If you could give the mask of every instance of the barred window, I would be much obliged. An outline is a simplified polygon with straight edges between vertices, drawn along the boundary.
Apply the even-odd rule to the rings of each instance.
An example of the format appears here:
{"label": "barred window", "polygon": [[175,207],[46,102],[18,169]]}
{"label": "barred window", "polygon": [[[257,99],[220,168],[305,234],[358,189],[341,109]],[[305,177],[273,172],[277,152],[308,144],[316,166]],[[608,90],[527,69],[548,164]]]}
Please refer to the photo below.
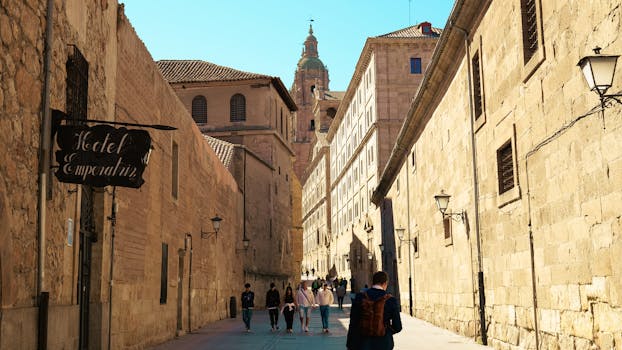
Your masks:
{"label": "barred window", "polygon": [[246,121],[246,106],[245,99],[244,95],[240,94],[236,94],[231,97],[230,104],[230,121],[234,122],[239,121]]}
{"label": "barred window", "polygon": [[537,15],[536,0],[521,0],[522,29],[523,39],[523,51],[525,63],[528,62],[538,49],[538,36]]}
{"label": "barred window", "polygon": [[480,62],[479,53],[477,53],[473,56],[472,61],[473,87],[473,92],[474,112],[476,121],[481,115],[483,111],[482,104],[482,92],[481,83]]}
{"label": "barred window", "polygon": [[497,151],[498,178],[499,194],[504,193],[511,189],[515,186],[514,176],[512,143],[510,139],[500,148]]}
{"label": "barred window", "polygon": [[71,45],[70,47],[68,59],[66,63],[66,70],[67,74],[66,79],[66,114],[73,119],[87,119],[88,99],[88,76],[89,64],[76,46]]}
{"label": "barred window", "polygon": [[192,101],[192,116],[196,124],[202,124],[207,123],[207,102],[205,96],[195,96]]}

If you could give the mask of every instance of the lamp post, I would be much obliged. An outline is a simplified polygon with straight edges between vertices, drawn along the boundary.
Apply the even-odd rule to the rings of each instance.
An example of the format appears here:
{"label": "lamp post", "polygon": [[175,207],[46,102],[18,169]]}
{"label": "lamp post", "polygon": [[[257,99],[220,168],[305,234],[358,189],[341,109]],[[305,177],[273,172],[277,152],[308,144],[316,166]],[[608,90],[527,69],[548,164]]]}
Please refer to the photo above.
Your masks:
{"label": "lamp post", "polygon": [[448,203],[451,196],[447,194],[441,189],[441,193],[434,196],[438,210],[439,210],[444,218],[449,217],[454,220],[464,222],[464,218],[465,214],[464,211],[456,212],[447,212]]}
{"label": "lamp post", "polygon": [[202,239],[206,239],[213,235],[217,237],[218,232],[220,228],[220,224],[223,219],[216,215],[215,217],[211,218],[212,224],[214,231],[209,232],[203,231],[201,229],[201,237]]}
{"label": "lamp post", "polygon": [[612,86],[616,66],[619,55],[601,55],[600,52],[601,48],[596,46],[593,50],[596,55],[586,56],[580,59],[577,65],[579,66],[591,91],[595,91],[599,95],[601,106],[601,115],[603,123],[603,129],[605,128],[604,111],[608,101],[612,100],[622,104],[622,102],[619,98],[622,94],[606,94],[607,90]]}

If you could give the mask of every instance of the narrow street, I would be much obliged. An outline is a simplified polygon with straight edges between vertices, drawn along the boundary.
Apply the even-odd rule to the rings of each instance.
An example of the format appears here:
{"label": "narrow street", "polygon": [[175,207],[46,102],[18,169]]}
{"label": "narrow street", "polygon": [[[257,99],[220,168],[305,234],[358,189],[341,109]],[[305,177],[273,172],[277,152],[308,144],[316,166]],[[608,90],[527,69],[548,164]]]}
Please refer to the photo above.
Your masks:
{"label": "narrow street", "polygon": [[[227,319],[213,323],[196,331],[152,348],[154,350],[189,350],[199,349],[222,350],[237,350],[252,349],[273,350],[317,349],[328,350],[345,349],[347,330],[349,322],[349,305],[344,305],[344,311],[339,310],[336,306],[331,307],[330,322],[330,334],[322,334],[319,310],[313,312],[309,333],[301,332],[300,323],[296,315],[294,321],[294,334],[285,333],[284,320],[280,314],[279,322],[281,329],[277,332],[271,332],[267,311],[255,311],[252,321],[252,333],[245,333],[240,314],[236,319]],[[476,344],[473,340],[458,335],[402,313],[403,331],[394,337],[396,350],[402,349],[431,350],[483,350],[491,348]]]}

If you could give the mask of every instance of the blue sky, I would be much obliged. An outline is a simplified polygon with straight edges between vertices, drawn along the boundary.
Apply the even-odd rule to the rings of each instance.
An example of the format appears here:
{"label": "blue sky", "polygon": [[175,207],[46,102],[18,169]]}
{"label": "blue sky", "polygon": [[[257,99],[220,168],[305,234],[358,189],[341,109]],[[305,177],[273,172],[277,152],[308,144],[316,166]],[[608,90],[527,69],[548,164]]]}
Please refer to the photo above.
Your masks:
{"label": "blue sky", "polygon": [[330,90],[346,90],[366,38],[384,34],[425,21],[431,22],[434,27],[444,28],[454,0],[314,0],[310,1],[288,0],[125,0],[125,13],[155,60],[168,59],[199,59],[240,70],[280,77],[287,88],[291,87],[294,74],[309,27],[309,19],[313,18],[314,34],[318,40],[319,57],[329,69]]}

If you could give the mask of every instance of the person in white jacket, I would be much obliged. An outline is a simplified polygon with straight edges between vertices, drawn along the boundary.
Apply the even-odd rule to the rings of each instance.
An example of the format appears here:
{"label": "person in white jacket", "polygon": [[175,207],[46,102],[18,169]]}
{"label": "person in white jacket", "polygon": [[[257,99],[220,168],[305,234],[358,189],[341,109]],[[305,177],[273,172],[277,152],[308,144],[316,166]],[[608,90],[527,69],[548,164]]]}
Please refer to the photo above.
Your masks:
{"label": "person in white jacket", "polygon": [[323,332],[328,333],[329,324],[328,319],[329,321],[329,315],[330,305],[334,302],[334,298],[332,290],[328,289],[327,283],[324,283],[321,290],[317,294],[317,298],[320,309],[321,317],[323,328]]}
{"label": "person in white jacket", "polygon": [[315,299],[313,294],[307,287],[306,281],[302,281],[296,295],[296,301],[299,307],[300,320],[301,324],[301,330],[305,332],[309,332],[308,325],[309,327],[311,309],[315,307]]}

